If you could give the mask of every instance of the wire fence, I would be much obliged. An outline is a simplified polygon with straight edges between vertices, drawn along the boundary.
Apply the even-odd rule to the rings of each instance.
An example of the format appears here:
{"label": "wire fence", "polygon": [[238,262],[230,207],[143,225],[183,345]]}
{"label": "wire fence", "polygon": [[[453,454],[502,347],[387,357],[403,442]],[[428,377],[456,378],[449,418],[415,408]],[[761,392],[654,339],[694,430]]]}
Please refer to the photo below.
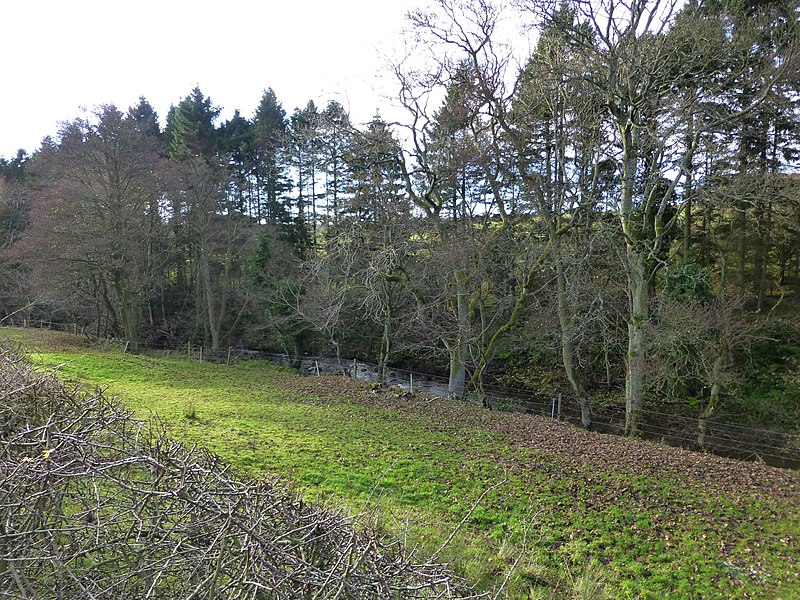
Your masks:
{"label": "wire fence", "polygon": [[[699,417],[644,408],[642,412],[641,433],[643,437],[676,446],[705,451],[745,460],[758,460],[774,466],[800,469],[800,431],[762,428],[723,422],[713,417],[706,421],[705,442],[702,447],[698,443]],[[213,349],[189,342],[170,344],[137,344],[137,350],[159,355],[180,356],[193,360],[227,364],[244,358],[262,360],[294,369],[308,375],[338,374],[373,383],[379,382],[378,365],[355,359],[308,355],[296,356],[232,347]],[[493,410],[533,414],[572,423],[581,423],[581,411],[576,399],[568,393],[553,394],[487,383],[480,392],[469,390],[457,396],[457,400],[469,402]],[[388,386],[396,386],[410,392],[445,398],[455,397],[448,388],[449,378],[430,373],[392,367],[387,371],[381,383]],[[9,319],[3,324],[11,326],[41,328],[80,335],[110,343],[124,352],[130,351],[130,344],[124,340],[100,337],[78,324],[55,323],[42,320]],[[593,408],[593,429],[604,433],[623,434],[625,429],[625,411],[623,406],[610,405]]]}

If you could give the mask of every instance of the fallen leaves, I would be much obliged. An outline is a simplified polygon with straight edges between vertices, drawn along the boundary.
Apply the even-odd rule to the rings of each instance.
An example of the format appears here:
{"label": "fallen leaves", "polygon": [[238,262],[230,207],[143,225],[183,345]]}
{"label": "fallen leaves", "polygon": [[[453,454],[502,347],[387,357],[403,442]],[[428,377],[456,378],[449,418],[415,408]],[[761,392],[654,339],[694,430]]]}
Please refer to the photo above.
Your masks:
{"label": "fallen leaves", "polygon": [[[756,462],[749,462],[663,445],[656,442],[586,431],[574,426],[539,416],[520,413],[491,412],[470,404],[456,401],[408,395],[398,396],[392,388],[375,388],[371,390],[359,382],[344,377],[320,377],[299,379],[294,376],[288,384],[294,389],[323,400],[346,398],[357,404],[409,413],[422,418],[429,430],[463,436],[476,428],[503,435],[513,447],[547,454],[564,462],[564,468],[583,469],[590,467],[603,471],[628,475],[674,479],[689,487],[697,486],[706,491],[710,488],[734,495],[764,495],[800,498],[800,474],[794,471],[772,467]],[[517,463],[517,468],[532,468],[532,462],[526,465]],[[624,495],[629,490],[621,489],[616,492]]]}

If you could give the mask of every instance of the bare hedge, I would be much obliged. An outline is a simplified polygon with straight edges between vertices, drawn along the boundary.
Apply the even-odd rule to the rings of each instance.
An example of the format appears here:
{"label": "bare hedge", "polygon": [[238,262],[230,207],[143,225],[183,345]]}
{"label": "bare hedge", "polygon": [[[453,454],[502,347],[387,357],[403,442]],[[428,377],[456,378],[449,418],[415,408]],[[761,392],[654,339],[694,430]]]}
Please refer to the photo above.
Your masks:
{"label": "bare hedge", "polygon": [[133,419],[119,404],[98,392],[90,394],[63,386],[56,378],[38,373],[18,353],[0,351],[0,598],[171,598],[356,598],[480,598],[444,565],[418,561],[398,543],[356,523],[342,512],[310,506],[272,481],[246,481],[236,476],[212,454],[173,442],[158,426]]}

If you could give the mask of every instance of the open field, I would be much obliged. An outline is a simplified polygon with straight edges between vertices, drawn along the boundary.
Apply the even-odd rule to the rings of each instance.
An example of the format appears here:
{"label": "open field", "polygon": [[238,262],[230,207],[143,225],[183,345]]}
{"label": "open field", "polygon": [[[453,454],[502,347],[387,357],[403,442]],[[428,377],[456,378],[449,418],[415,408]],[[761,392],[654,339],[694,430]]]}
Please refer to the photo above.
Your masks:
{"label": "open field", "polygon": [[64,377],[106,387],[143,417],[156,413],[176,438],[208,447],[237,468],[255,475],[273,472],[310,495],[345,502],[356,511],[378,507],[383,525],[429,554],[440,547],[457,530],[441,554],[465,576],[483,586],[499,585],[513,565],[508,587],[514,597],[570,596],[581,590],[589,597],[607,597],[800,598],[800,476],[795,472],[674,449],[657,444],[585,432],[560,423],[519,414],[493,413],[459,403],[407,396],[391,389],[375,389],[338,377],[305,378],[260,362],[247,361],[228,366],[161,357],[125,355],[110,346],[96,346],[79,337],[36,330],[1,330],[0,339],[22,344],[44,368],[58,366]]}

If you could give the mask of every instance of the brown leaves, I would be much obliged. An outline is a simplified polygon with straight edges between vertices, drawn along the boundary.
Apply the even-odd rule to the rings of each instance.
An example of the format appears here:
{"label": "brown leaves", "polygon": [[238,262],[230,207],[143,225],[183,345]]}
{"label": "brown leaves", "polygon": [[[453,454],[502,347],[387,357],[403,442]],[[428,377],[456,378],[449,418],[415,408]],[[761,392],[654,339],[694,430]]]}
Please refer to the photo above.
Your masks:
{"label": "brown leaves", "polygon": [[[341,377],[298,378],[288,375],[284,384],[301,393],[317,398],[343,402],[346,397],[363,406],[389,408],[422,417],[432,431],[446,431],[454,435],[467,435],[469,430],[479,428],[506,436],[511,446],[550,455],[545,462],[562,464],[562,468],[579,469],[590,467],[611,473],[672,479],[687,487],[697,487],[705,491],[712,489],[727,493],[731,497],[769,495],[800,497],[800,474],[794,471],[772,467],[756,462],[748,462],[667,446],[655,442],[587,431],[572,425],[541,417],[518,413],[491,412],[462,402],[397,393],[393,388],[377,388],[371,391],[357,381]],[[530,469],[533,465],[528,463],[516,465],[521,469]]]}

